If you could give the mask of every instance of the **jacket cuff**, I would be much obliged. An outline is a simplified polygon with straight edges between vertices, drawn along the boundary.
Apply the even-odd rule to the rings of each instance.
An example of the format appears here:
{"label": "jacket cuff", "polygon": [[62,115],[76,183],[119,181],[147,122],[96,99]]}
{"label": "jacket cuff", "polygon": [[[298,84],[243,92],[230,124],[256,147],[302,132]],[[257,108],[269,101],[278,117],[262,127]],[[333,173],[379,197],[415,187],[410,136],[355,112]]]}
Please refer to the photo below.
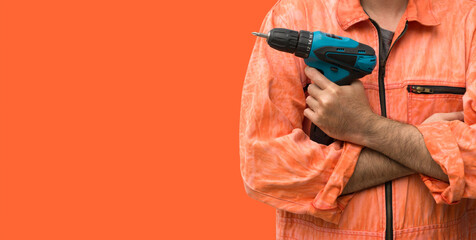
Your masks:
{"label": "jacket cuff", "polygon": [[423,136],[426,146],[434,161],[438,164],[449,179],[449,184],[443,181],[427,176],[420,174],[422,180],[427,187],[428,187],[437,204],[457,204],[462,197],[464,190],[464,164],[458,145],[451,128],[451,122],[435,122],[416,126]]}
{"label": "jacket cuff", "polygon": [[346,196],[340,196],[346,185],[352,175],[359,156],[362,149],[362,146],[346,142],[344,142],[343,150],[328,181],[322,190],[317,194],[312,203],[311,214],[331,223],[338,224],[342,213],[354,194],[344,195]]}

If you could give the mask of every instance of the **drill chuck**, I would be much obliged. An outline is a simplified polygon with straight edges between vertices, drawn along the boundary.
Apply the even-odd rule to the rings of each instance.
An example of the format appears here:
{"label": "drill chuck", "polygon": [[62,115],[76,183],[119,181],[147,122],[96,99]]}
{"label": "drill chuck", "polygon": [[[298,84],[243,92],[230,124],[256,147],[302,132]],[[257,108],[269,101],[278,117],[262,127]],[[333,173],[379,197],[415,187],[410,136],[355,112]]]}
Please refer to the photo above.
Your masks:
{"label": "drill chuck", "polygon": [[293,30],[281,28],[273,28],[268,34],[256,33],[252,33],[255,35],[261,37],[267,38],[267,43],[273,48],[277,50],[295,54],[297,56],[303,58],[307,58],[311,50],[313,36],[312,32],[302,30],[298,32]]}

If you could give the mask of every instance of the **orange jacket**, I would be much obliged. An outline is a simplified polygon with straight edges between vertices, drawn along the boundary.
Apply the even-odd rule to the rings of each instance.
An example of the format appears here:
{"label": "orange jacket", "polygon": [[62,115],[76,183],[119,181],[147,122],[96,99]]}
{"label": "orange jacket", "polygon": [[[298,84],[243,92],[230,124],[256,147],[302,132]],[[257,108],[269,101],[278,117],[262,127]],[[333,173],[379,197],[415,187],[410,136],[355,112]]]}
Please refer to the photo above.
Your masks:
{"label": "orange jacket", "polygon": [[[417,126],[423,135],[427,147],[433,158],[449,177],[450,184],[425,176],[416,174],[392,181],[393,236],[397,239],[476,239],[476,189],[476,41],[474,35],[476,23],[476,2],[469,0],[409,0],[407,8],[395,32],[384,73],[384,88],[387,118]],[[341,192],[352,174],[362,147],[351,143],[338,141],[328,146],[317,144],[309,139],[310,121],[302,116],[306,106],[303,88],[309,82],[304,73],[305,61],[290,54],[277,51],[269,47],[263,39],[257,39],[250,61],[243,89],[240,128],[240,139],[241,171],[247,193],[252,197],[277,208],[277,239],[384,239],[386,225],[385,193],[383,185],[342,197]],[[321,31],[351,38],[374,48],[378,52],[378,32],[361,7],[359,0],[280,0],[266,16],[260,32],[267,32],[274,27],[282,27],[296,30]],[[377,64],[374,72],[362,79],[372,110],[376,113],[381,114]],[[421,123],[434,113],[464,111],[464,121]],[[431,94],[421,94],[413,88],[419,85],[441,86],[444,91],[449,87],[466,88],[464,95],[438,92]]]}

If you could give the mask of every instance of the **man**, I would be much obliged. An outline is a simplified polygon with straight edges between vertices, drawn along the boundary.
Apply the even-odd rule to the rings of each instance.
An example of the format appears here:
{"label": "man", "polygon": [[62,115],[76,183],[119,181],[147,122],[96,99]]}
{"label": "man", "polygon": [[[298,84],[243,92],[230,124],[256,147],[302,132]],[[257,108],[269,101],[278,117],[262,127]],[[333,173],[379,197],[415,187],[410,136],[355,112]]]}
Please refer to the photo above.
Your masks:
{"label": "man", "polygon": [[[347,86],[337,86],[314,69],[306,67],[302,59],[270,48],[263,39],[258,39],[254,48],[243,88],[240,133],[241,169],[246,191],[252,197],[277,208],[277,239],[476,239],[476,183],[476,40],[474,35],[476,23],[476,2],[467,0],[280,0],[266,16],[260,31],[266,32],[275,27],[312,31],[321,31],[351,38],[374,48],[379,54],[379,63],[373,73]],[[337,141],[328,146],[311,141],[308,137],[311,121]],[[307,94],[302,87],[310,83]]]}

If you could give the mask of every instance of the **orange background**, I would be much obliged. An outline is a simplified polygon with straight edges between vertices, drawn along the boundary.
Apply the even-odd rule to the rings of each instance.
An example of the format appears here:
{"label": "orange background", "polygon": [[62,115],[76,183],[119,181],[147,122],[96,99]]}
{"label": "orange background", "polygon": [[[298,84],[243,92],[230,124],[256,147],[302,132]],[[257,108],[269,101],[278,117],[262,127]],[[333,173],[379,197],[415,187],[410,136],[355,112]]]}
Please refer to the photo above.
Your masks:
{"label": "orange background", "polygon": [[276,0],[202,1],[58,1],[28,1],[17,0],[0,2],[0,239],[275,239],[275,217],[273,208],[249,198],[244,191],[239,169],[238,132],[241,89],[255,37],[250,32],[258,30],[265,15]]}

